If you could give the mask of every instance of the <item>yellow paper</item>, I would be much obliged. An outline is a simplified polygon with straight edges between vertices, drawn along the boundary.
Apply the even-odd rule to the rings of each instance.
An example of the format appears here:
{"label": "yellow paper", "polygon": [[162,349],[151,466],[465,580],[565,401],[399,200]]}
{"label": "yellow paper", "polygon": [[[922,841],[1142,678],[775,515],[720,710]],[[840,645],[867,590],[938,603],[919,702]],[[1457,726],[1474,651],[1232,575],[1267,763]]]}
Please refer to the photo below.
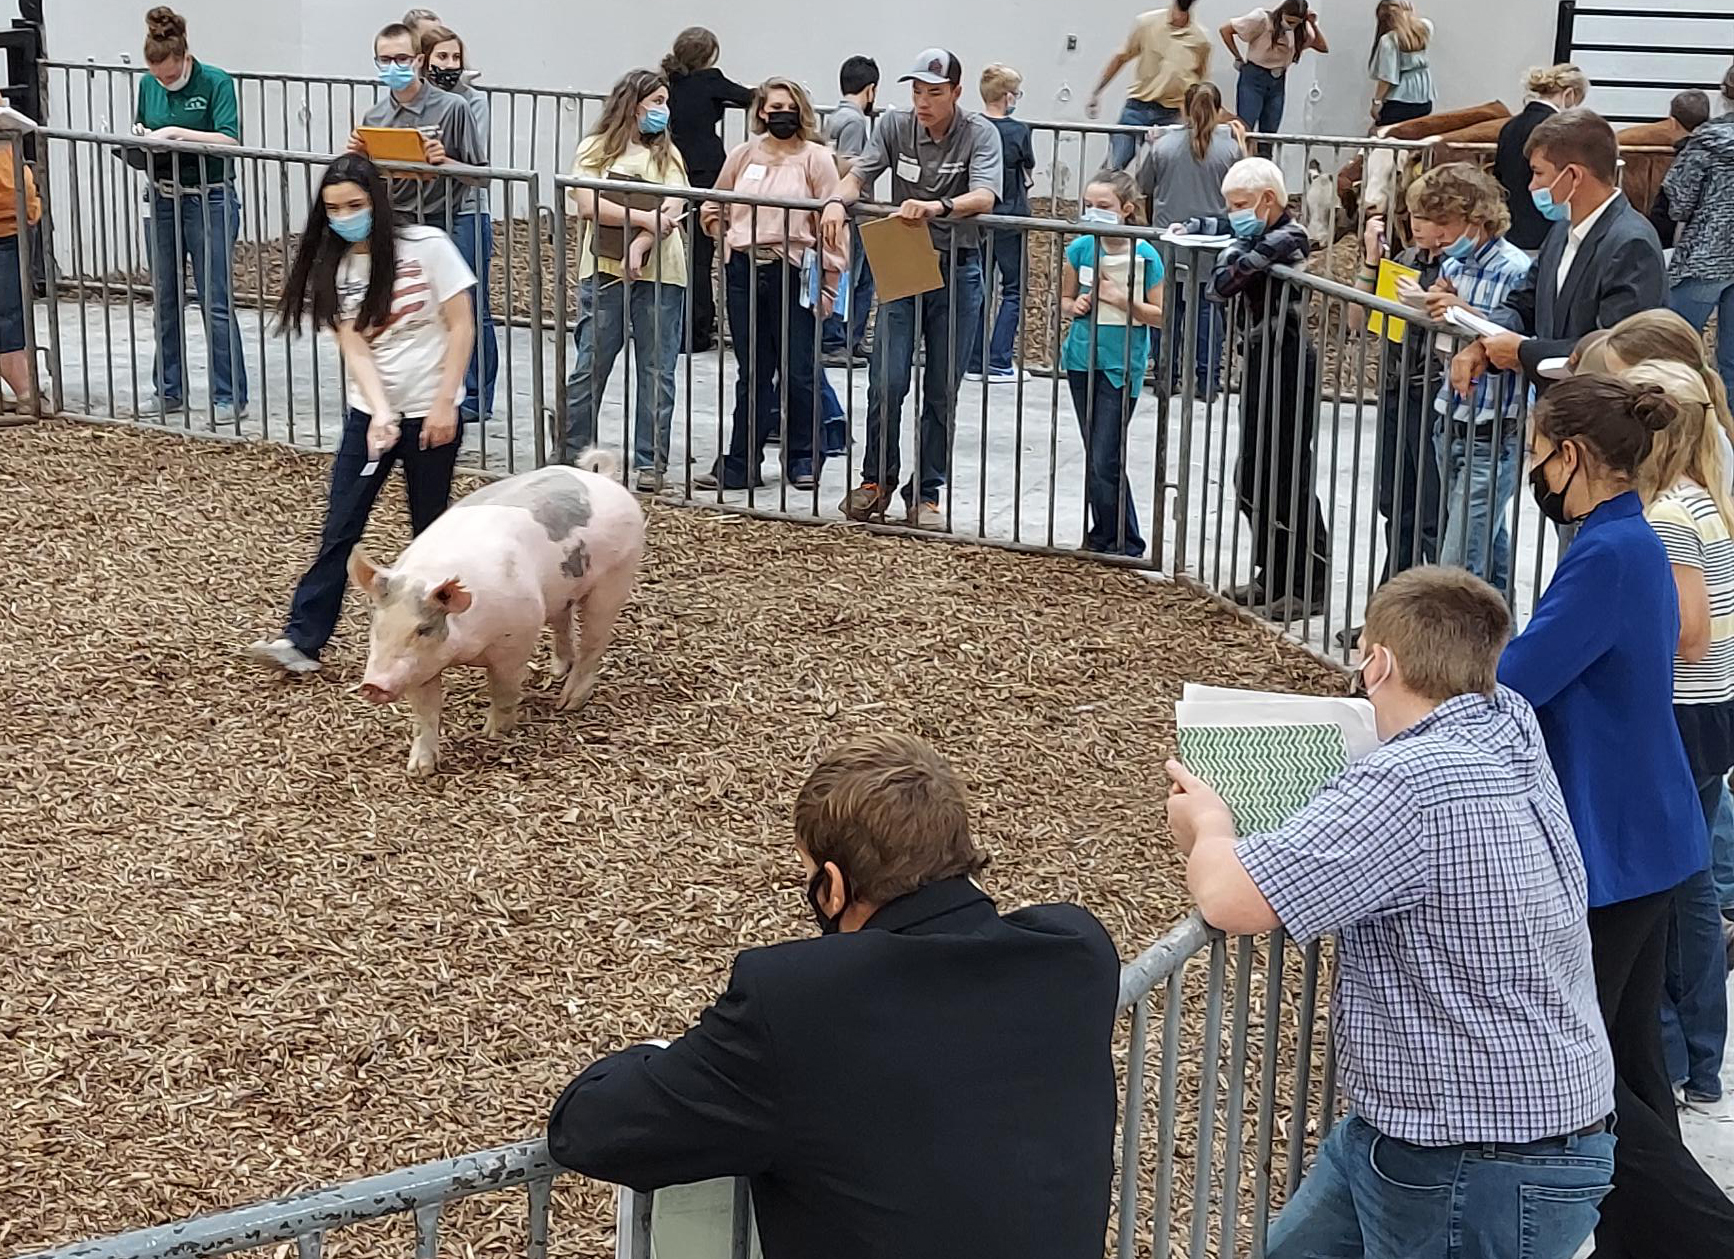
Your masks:
{"label": "yellow paper", "polygon": [[[1400,302],[1399,283],[1405,278],[1418,282],[1420,278],[1420,271],[1383,258],[1380,263],[1375,291],[1377,297],[1393,302]],[[1401,343],[1406,333],[1406,321],[1392,317],[1387,325],[1385,314],[1372,310],[1368,315],[1367,326],[1373,334],[1384,333],[1390,342]]]}

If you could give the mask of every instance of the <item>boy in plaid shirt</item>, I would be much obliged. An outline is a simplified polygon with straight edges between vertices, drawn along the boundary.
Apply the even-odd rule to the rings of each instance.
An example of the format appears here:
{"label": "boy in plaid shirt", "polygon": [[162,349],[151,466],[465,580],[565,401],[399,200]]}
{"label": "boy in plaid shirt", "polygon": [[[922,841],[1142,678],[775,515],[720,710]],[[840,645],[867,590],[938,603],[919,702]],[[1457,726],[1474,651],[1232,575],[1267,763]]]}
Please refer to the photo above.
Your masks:
{"label": "boy in plaid shirt", "polygon": [[[1441,420],[1435,432],[1444,515],[1439,562],[1464,567],[1509,594],[1510,562],[1509,512],[1520,472],[1526,387],[1517,371],[1484,373],[1465,394],[1454,393],[1447,375],[1434,407]],[[1454,305],[1485,315],[1499,308],[1528,275],[1532,263],[1528,255],[1505,237],[1511,218],[1501,187],[1486,172],[1469,163],[1452,163],[1429,171],[1409,187],[1410,218],[1447,244],[1438,282],[1426,297],[1429,313],[1438,320]]]}

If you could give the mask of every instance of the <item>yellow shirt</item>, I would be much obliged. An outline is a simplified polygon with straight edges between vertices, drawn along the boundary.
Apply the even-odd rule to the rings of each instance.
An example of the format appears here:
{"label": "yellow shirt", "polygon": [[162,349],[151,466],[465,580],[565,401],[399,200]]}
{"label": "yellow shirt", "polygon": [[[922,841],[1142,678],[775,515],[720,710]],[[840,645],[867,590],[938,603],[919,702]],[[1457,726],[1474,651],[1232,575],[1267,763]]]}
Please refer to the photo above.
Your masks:
{"label": "yellow shirt", "polygon": [[1207,77],[1210,49],[1209,37],[1195,17],[1181,27],[1172,26],[1169,8],[1146,12],[1138,18],[1124,48],[1126,55],[1136,58],[1135,82],[1130,94],[1133,99],[1157,103],[1173,109],[1182,109],[1187,89]]}
{"label": "yellow shirt", "polygon": [[[598,159],[599,137],[589,136],[580,143],[574,160],[573,174],[580,177],[637,179],[662,186],[689,187],[686,171],[677,151],[670,148],[666,161],[655,160],[650,149],[634,142],[605,169]],[[684,230],[675,230],[667,235],[640,277],[652,280],[660,277],[664,284],[684,286],[688,282]],[[580,218],[578,232],[578,280],[587,279],[598,270],[607,275],[624,276],[624,264],[618,260],[595,257],[589,238],[590,221]]]}

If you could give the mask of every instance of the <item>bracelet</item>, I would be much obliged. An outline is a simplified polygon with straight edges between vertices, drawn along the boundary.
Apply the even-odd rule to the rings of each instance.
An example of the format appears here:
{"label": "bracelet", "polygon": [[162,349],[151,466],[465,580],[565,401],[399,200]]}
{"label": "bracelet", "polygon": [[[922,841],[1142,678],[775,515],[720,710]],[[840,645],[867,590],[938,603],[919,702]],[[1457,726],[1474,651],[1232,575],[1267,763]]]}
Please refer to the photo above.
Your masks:
{"label": "bracelet", "polygon": [[1358,274],[1357,280],[1362,281],[1376,282],[1378,278],[1378,274],[1376,271],[1363,269]]}

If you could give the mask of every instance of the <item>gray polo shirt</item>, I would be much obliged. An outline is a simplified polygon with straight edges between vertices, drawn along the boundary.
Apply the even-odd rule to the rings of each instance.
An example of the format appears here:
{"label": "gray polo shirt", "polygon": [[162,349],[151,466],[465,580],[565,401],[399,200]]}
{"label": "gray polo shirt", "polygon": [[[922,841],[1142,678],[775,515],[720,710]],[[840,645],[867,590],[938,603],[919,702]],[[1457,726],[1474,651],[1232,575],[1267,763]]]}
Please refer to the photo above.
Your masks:
{"label": "gray polo shirt", "polygon": [[871,129],[867,116],[852,99],[844,98],[832,111],[826,121],[826,136],[833,149],[839,154],[848,157],[859,157],[867,146]]}
{"label": "gray polo shirt", "polygon": [[[1003,151],[998,131],[984,116],[958,109],[948,132],[937,140],[918,124],[911,110],[897,109],[882,115],[852,173],[866,189],[885,171],[892,171],[892,201],[954,199],[973,191],[986,190],[998,197],[1003,181]],[[958,248],[977,248],[981,244],[982,230],[971,217],[954,221],[936,220],[929,225],[934,244],[943,253],[949,246],[949,237],[954,235]]]}
{"label": "gray polo shirt", "polygon": [[[486,144],[479,136],[470,106],[463,98],[423,81],[415,98],[405,106],[389,93],[363,116],[363,126],[390,128],[431,129],[442,143],[450,161],[467,165],[486,165]],[[448,178],[421,180],[400,177],[391,179],[393,207],[404,216],[445,230],[448,212],[453,215],[476,211],[480,203],[480,189]]]}

